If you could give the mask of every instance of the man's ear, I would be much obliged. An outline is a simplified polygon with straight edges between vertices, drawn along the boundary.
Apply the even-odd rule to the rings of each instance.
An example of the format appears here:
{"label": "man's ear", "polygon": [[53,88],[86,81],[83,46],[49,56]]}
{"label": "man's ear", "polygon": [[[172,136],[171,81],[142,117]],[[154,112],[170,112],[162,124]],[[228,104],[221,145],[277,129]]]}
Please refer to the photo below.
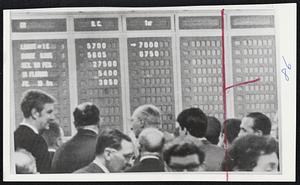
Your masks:
{"label": "man's ear", "polygon": [[143,120],[141,120],[140,123],[142,129],[146,128],[145,127],[145,121]]}
{"label": "man's ear", "polygon": [[263,132],[260,130],[256,130],[255,134],[256,132],[256,135],[261,136],[263,136]]}
{"label": "man's ear", "polygon": [[34,108],[31,110],[31,115],[33,119],[37,119],[40,115],[40,113],[36,110],[38,109]]}
{"label": "man's ear", "polygon": [[105,148],[104,151],[103,156],[104,154],[104,158],[106,161],[110,161],[111,159],[111,155],[112,153],[110,149],[109,148]]}

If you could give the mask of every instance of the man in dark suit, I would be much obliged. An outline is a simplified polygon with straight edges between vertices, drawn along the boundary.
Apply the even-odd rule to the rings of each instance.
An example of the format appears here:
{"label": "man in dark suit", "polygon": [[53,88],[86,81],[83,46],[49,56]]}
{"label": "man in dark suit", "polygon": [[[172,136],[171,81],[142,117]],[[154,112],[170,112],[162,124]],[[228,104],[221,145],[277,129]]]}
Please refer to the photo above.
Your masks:
{"label": "man in dark suit", "polygon": [[99,136],[97,140],[96,151],[96,156],[92,163],[74,172],[75,173],[102,173],[121,172],[127,167],[131,165],[131,160],[134,155],[134,147],[132,142],[130,138],[126,135],[116,129],[107,129],[102,131]]}
{"label": "man in dark suit", "polygon": [[48,129],[49,125],[47,123],[55,119],[54,112],[54,98],[42,91],[36,90],[30,90],[25,92],[21,104],[21,109],[23,113],[24,117],[23,121],[14,133],[14,138],[15,150],[23,148],[29,152],[35,157],[36,161],[37,171],[41,173],[46,173],[50,171],[50,167],[51,163],[47,145],[45,141],[40,134],[44,129]]}
{"label": "man in dark suit", "polygon": [[62,145],[55,153],[53,158],[51,167],[53,173],[71,173],[87,165],[92,162],[95,157],[95,150],[97,138],[99,127],[99,110],[95,104],[88,102],[86,102],[81,104],[76,107],[73,113],[74,119],[74,124],[77,130],[77,134],[67,142]]}
{"label": "man in dark suit", "polygon": [[163,172],[164,170],[164,163],[162,159],[161,160],[161,155],[162,149],[164,145],[164,135],[162,132],[155,128],[145,128],[140,134],[138,139],[139,141],[139,148],[141,153],[139,160],[134,166],[127,170],[125,171],[128,172]]}
{"label": "man in dark suit", "polygon": [[185,135],[195,142],[195,143],[200,149],[200,150],[204,152],[206,157],[205,158],[204,164],[206,167],[205,171],[220,171],[221,169],[222,162],[225,155],[225,150],[220,147],[216,145],[211,144],[205,137],[208,121],[207,117],[203,111],[201,109],[197,108],[189,108],[184,110],[179,114],[177,118],[177,122],[179,123],[180,129],[180,135]]}

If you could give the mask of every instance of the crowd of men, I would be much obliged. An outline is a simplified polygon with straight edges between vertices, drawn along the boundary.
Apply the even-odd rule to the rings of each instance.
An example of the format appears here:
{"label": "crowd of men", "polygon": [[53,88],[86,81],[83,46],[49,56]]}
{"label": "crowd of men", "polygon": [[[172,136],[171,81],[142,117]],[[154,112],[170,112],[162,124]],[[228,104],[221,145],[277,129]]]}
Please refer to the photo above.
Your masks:
{"label": "crowd of men", "polygon": [[125,172],[172,172],[195,171],[245,171],[274,172],[279,171],[279,162],[278,142],[270,135],[272,124],[269,118],[264,114],[257,112],[250,113],[241,119],[227,119],[222,125],[216,117],[207,116],[200,108],[189,108],[182,111],[177,117],[176,128],[173,134],[162,130],[161,111],[156,106],[148,104],[139,106],[133,113],[130,119],[132,135],[127,135],[118,129],[100,129],[100,112],[97,106],[89,101],[77,106],[73,112],[74,122],[77,132],[72,138],[62,143],[63,132],[54,115],[54,106],[55,100],[51,95],[39,90],[30,90],[25,92],[21,104],[21,108],[24,118],[14,133],[14,143],[15,147],[14,160],[17,174],[31,173],[102,173]]}

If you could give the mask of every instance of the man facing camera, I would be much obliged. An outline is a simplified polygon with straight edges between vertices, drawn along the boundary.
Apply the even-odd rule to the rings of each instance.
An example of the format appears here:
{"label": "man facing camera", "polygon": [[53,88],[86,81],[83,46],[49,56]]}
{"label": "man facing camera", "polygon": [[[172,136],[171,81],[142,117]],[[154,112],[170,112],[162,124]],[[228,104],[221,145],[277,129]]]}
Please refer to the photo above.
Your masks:
{"label": "man facing camera", "polygon": [[30,90],[25,92],[21,104],[21,108],[24,117],[23,121],[14,133],[14,138],[15,150],[22,148],[31,153],[35,157],[36,163],[37,171],[41,173],[47,173],[50,171],[51,161],[50,156],[47,145],[45,141],[40,134],[44,130],[49,128],[49,122],[55,119],[54,112],[54,103],[55,101],[53,97],[49,95],[45,92],[38,90]]}
{"label": "man facing camera", "polygon": [[95,156],[95,150],[97,138],[99,127],[99,110],[95,104],[88,102],[86,102],[81,104],[76,107],[73,113],[74,119],[74,124],[77,130],[77,134],[67,142],[62,145],[55,153],[52,162],[52,172],[57,173],[71,173],[87,165],[94,160]]}
{"label": "man facing camera", "polygon": [[193,141],[188,138],[184,136],[180,136],[166,145],[164,148],[163,153],[163,157],[166,164],[166,171],[173,172],[182,172],[191,171],[189,172],[198,171],[204,171],[203,163],[205,158],[205,155]]}
{"label": "man facing camera", "polygon": [[129,137],[118,130],[114,129],[107,129],[102,131],[99,136],[97,140],[96,151],[96,156],[93,162],[82,168],[73,173],[102,173],[121,172],[127,167],[131,165],[132,159],[134,155],[134,147]]}
{"label": "man facing camera", "polygon": [[141,156],[138,163],[131,168],[125,171],[130,172],[160,172],[164,171],[164,164],[162,158],[161,160],[161,155],[162,149],[164,145],[164,134],[160,131],[158,129],[152,128],[146,128],[140,133],[139,138],[139,146],[141,154]]}

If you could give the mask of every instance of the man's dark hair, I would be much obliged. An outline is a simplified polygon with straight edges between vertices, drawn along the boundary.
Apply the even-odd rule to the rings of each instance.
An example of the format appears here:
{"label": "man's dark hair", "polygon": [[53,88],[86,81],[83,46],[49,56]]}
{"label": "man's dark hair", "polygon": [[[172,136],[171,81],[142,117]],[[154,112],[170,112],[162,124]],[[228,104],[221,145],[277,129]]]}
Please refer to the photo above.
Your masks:
{"label": "man's dark hair", "polygon": [[100,155],[104,153],[105,148],[110,147],[108,148],[113,148],[117,150],[120,150],[121,148],[121,144],[122,140],[127,140],[125,141],[131,142],[131,138],[120,131],[116,129],[104,129],[100,134],[97,140],[96,149],[96,155]]}
{"label": "man's dark hair", "polygon": [[42,136],[46,142],[48,147],[55,146],[56,144],[56,139],[59,137],[61,137],[61,133],[59,124],[57,122],[53,121],[52,120],[49,124],[49,129],[45,129],[42,134]]}
{"label": "man's dark hair", "polygon": [[100,113],[100,112],[98,108],[95,104],[88,102],[86,102],[81,104],[76,107],[73,113],[74,119],[74,123],[75,127],[78,127],[90,125],[96,125],[99,123],[100,117],[99,119]]}
{"label": "man's dark hair", "polygon": [[[235,138],[237,138],[238,135],[240,130],[241,120],[239,119],[228,119],[224,121],[224,128],[222,132],[223,134],[224,132],[224,137],[228,137],[227,138],[228,143],[232,143]],[[225,132],[225,128],[226,130],[226,135]]]}
{"label": "man's dark hair", "polygon": [[207,127],[208,122],[207,117],[203,111],[201,109],[197,108],[189,108],[184,110],[178,115],[177,120],[182,130],[185,128],[186,128],[189,133],[193,136],[199,138],[200,138],[204,137],[206,133]]}
{"label": "man's dark hair", "polygon": [[21,109],[25,118],[29,118],[31,116],[31,112],[34,108],[38,111],[36,112],[40,112],[44,109],[44,105],[49,103],[50,104],[54,103],[55,101],[55,99],[50,95],[43,91],[39,90],[29,90],[25,92],[24,91],[23,97],[21,103]]}
{"label": "man's dark hair", "polygon": [[200,164],[201,164],[204,162],[205,154],[192,140],[188,139],[185,137],[177,137],[172,141],[166,144],[166,145],[163,150],[163,158],[167,165],[168,164],[169,164],[172,156],[184,157],[184,156],[196,154],[198,155]]}
{"label": "man's dark hair", "polygon": [[219,120],[215,117],[211,116],[207,116],[208,120],[208,123],[205,137],[206,137],[207,140],[213,144],[217,145],[219,141],[219,137],[221,132],[221,124]]}
{"label": "man's dark hair", "polygon": [[269,136],[258,136],[253,134],[249,134],[249,135],[242,136],[237,138],[229,149],[227,159],[225,156],[222,166],[223,170],[234,171],[232,170],[247,171],[252,171],[255,166],[257,165],[257,161],[260,156],[270,154],[274,152],[277,152],[278,146],[278,145],[277,141],[273,138]]}
{"label": "man's dark hair", "polygon": [[262,113],[258,112],[253,112],[251,113],[250,113],[245,117],[249,117],[254,119],[254,123],[253,128],[255,130],[261,130],[264,136],[265,135],[270,135],[272,124],[270,120],[267,116]]}

